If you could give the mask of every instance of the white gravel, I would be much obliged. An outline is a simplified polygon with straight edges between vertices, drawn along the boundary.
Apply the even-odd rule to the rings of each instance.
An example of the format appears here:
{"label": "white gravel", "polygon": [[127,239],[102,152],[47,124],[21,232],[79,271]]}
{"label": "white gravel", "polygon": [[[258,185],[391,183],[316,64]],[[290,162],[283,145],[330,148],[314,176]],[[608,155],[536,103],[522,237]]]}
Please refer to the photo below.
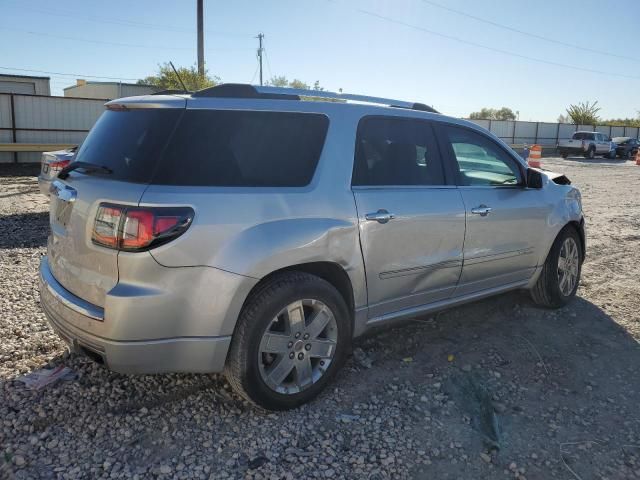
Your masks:
{"label": "white gravel", "polygon": [[[228,478],[283,479],[303,478],[570,479],[640,479],[640,274],[640,169],[629,162],[545,159],[545,167],[566,173],[581,189],[588,222],[588,257],[578,298],[569,307],[556,311],[536,309],[525,294],[517,292],[420,319],[359,341],[357,353],[334,383],[316,402],[292,412],[267,414],[253,410],[234,395],[221,377],[209,375],[128,376],[112,373],[82,357],[66,355],[64,345],[48,327],[38,304],[37,265],[45,250],[48,218],[46,198],[37,193],[35,179],[22,171],[0,169],[0,478]],[[40,391],[30,391],[14,378],[33,369],[63,364],[77,372],[78,379],[55,384]]]}

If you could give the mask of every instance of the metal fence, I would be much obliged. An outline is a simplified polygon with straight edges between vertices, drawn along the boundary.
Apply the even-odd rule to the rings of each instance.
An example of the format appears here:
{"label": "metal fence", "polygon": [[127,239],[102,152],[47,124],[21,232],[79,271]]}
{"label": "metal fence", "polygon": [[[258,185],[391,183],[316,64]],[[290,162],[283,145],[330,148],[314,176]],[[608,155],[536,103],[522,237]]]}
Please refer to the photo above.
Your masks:
{"label": "metal fence", "polygon": [[[82,142],[99,116],[104,110],[104,100],[45,96],[21,94],[0,94],[0,144],[78,144]],[[0,152],[0,163],[17,162],[39,162],[41,153],[36,152],[6,152]]]}
{"label": "metal fence", "polygon": [[[104,109],[104,100],[19,94],[0,94],[0,144],[80,144]],[[638,127],[577,125],[540,122],[484,120],[470,120],[478,125],[487,129],[511,145],[538,144],[544,147],[555,147],[559,140],[570,138],[574,132],[580,130],[597,131],[613,137],[626,136],[638,138],[640,134]],[[17,162],[38,162],[41,154],[34,151],[0,151],[0,163]]]}
{"label": "metal fence", "polygon": [[489,120],[469,120],[490,131],[507,143],[512,144],[538,144],[544,146],[555,146],[559,140],[571,138],[575,131],[597,131],[613,137],[631,137],[638,138],[640,134],[639,127],[581,125],[540,122]]}

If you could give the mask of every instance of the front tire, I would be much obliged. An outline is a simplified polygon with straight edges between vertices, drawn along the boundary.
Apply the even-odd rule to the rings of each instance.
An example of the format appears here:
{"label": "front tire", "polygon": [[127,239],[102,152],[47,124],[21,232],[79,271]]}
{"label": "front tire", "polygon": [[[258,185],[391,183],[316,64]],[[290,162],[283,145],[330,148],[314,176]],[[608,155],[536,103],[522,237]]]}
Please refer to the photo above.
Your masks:
{"label": "front tire", "polygon": [[558,235],[549,253],[539,277],[530,294],[536,304],[551,308],[559,308],[570,302],[576,293],[580,278],[583,256],[581,240],[577,231],[572,226],[567,226]]}
{"label": "front tire", "polygon": [[328,282],[316,276],[301,272],[288,272],[272,277],[254,294],[249,298],[240,315],[232,341],[225,368],[225,376],[235,391],[254,405],[269,410],[284,410],[297,407],[313,399],[324,389],[345,362],[351,339],[351,316],[342,295]]}

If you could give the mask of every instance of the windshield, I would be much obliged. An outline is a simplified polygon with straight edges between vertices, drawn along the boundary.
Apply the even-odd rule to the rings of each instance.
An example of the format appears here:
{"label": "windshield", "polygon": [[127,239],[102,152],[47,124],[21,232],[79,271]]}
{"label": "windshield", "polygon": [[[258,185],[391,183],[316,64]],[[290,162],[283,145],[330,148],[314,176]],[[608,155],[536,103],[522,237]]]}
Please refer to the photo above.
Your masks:
{"label": "windshield", "polygon": [[107,111],[102,114],[79,149],[75,157],[75,161],[81,161],[106,167],[113,172],[108,178],[138,183],[148,183],[151,179],[157,161],[177,121],[184,110],[180,109],[158,109],[155,108],[119,111]]}

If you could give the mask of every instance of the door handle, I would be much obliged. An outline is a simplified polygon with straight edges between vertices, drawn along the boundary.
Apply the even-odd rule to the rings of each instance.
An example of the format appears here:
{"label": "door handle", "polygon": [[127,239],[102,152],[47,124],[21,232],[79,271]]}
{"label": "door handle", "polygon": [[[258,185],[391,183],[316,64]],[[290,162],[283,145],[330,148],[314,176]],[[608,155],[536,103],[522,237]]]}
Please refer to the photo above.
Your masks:
{"label": "door handle", "polygon": [[471,213],[479,215],[483,217],[487,216],[492,210],[492,208],[487,206],[483,204],[477,207],[471,209]]}
{"label": "door handle", "polygon": [[384,224],[395,217],[395,215],[383,209],[379,209],[376,213],[369,213],[364,216],[367,221],[376,221],[379,223]]}

